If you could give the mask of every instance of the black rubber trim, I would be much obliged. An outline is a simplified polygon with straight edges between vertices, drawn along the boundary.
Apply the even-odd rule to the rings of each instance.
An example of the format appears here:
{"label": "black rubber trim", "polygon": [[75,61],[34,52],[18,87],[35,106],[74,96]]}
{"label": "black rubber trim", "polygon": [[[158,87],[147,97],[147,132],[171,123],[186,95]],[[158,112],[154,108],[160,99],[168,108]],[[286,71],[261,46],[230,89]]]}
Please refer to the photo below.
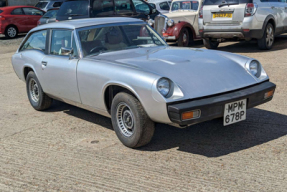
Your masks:
{"label": "black rubber trim", "polygon": [[[271,97],[267,99],[264,99],[264,94],[267,92],[275,89],[276,85],[268,81],[269,82],[264,82],[250,87],[227,93],[221,94],[215,96],[200,98],[194,100],[178,103],[171,103],[167,105],[169,117],[171,121],[178,124],[182,126],[199,123],[221,117],[223,117],[225,104],[247,98],[247,109],[251,108],[269,101],[273,99]],[[181,113],[189,111],[195,110],[200,108],[201,112],[201,117],[197,119],[190,120],[184,121],[181,120]]]}

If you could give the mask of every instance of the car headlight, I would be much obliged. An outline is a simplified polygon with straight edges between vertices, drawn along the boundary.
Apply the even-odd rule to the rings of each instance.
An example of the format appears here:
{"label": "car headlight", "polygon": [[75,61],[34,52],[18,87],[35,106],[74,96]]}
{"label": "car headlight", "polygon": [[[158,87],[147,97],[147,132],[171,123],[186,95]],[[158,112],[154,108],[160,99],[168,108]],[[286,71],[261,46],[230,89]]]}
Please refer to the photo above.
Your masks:
{"label": "car headlight", "polygon": [[247,63],[247,66],[246,66],[248,70],[249,70],[251,74],[257,77],[257,78],[260,77],[261,73],[261,63],[260,65],[259,61],[255,60],[250,61],[252,62]]}
{"label": "car headlight", "polygon": [[154,21],[153,19],[149,19],[148,22],[148,23],[151,27],[152,25],[153,27]]}
{"label": "car headlight", "polygon": [[162,79],[158,80],[157,84],[157,88],[160,93],[165,97],[167,97],[170,91],[171,84],[170,80],[169,80],[165,78],[160,78]]}
{"label": "car headlight", "polygon": [[174,20],[170,19],[168,19],[167,24],[170,28],[171,27],[174,25]]}

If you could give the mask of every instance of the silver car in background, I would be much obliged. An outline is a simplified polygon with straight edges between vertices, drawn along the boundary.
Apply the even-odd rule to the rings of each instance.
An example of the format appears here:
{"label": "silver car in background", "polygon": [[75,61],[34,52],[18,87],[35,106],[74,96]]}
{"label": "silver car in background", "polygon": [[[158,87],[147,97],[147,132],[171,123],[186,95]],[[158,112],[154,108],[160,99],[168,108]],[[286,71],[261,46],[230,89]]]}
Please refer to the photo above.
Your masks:
{"label": "silver car in background", "polygon": [[260,49],[271,49],[274,42],[274,37],[287,31],[287,4],[285,0],[281,1],[269,0],[205,0],[200,13],[199,22],[199,30],[200,34],[204,40],[204,45],[208,48],[213,49],[217,48],[218,44],[223,41],[232,39],[233,40],[250,40],[253,38],[258,40],[258,45]]}
{"label": "silver car in background", "polygon": [[154,122],[169,124],[182,127],[216,118],[223,117],[223,125],[229,125],[246,119],[246,110],[257,105],[270,101],[273,97],[276,86],[270,82],[268,76],[259,62],[255,59],[229,53],[200,49],[193,49],[169,47],[161,37],[147,24],[139,19],[117,18],[81,19],[47,24],[36,27],[29,32],[17,51],[12,58],[13,67],[18,77],[26,83],[27,95],[32,106],[37,110],[44,110],[50,108],[53,98],[103,115],[111,118],[114,129],[118,137],[124,145],[134,148],[148,144],[154,133]]}

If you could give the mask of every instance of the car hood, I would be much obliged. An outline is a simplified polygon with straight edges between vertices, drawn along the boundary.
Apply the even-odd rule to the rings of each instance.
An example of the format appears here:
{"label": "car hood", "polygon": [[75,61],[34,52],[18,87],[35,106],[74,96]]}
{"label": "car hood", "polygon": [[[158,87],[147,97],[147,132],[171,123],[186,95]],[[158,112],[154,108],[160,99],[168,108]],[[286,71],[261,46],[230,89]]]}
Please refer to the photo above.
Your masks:
{"label": "car hood", "polygon": [[226,92],[238,89],[258,83],[257,79],[248,73],[246,69],[244,68],[245,64],[250,58],[230,53],[225,52],[201,49],[176,48],[168,47],[160,48],[141,48],[102,54],[94,57],[93,58],[107,61],[119,64],[131,66],[159,75],[159,76],[168,78],[178,85],[184,94],[184,99],[190,99]]}

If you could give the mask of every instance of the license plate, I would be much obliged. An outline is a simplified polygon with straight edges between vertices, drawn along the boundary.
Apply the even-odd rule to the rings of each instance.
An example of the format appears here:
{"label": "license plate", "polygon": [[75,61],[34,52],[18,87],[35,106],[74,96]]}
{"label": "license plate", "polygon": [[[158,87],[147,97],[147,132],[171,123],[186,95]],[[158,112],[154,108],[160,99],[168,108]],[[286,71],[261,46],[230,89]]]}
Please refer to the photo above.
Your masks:
{"label": "license plate", "polygon": [[240,121],[242,121],[246,119],[246,99],[238,101],[237,101],[225,104],[224,113],[224,126],[239,122]]}
{"label": "license plate", "polygon": [[213,16],[213,18],[232,18],[232,13],[214,13]]}

